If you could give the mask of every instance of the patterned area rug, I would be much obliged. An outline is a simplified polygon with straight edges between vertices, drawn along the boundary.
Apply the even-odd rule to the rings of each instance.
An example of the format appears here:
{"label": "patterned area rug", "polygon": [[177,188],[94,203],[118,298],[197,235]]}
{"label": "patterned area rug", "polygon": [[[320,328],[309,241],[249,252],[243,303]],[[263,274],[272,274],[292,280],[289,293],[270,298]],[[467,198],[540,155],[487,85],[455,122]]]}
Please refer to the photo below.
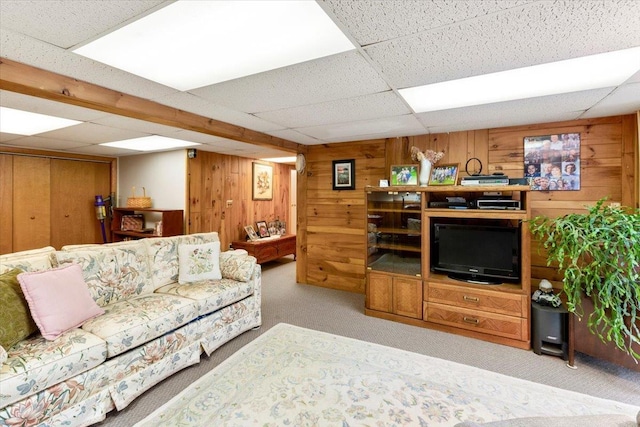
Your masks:
{"label": "patterned area rug", "polygon": [[635,417],[640,408],[510,377],[476,368],[405,351],[285,324],[278,324],[230,357],[195,383],[136,425],[143,426],[322,426],[452,426],[462,421],[484,422],[531,416],[559,416],[605,414],[626,414]]}

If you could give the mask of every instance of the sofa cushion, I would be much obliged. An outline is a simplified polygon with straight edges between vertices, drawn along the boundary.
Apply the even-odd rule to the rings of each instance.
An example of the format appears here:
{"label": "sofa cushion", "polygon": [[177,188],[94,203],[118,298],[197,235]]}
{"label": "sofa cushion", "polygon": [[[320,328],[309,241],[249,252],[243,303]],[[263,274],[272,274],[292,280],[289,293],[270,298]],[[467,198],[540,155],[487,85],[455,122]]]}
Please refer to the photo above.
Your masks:
{"label": "sofa cushion", "polygon": [[55,252],[55,248],[48,246],[43,248],[18,252],[2,255],[0,255],[0,274],[15,267],[25,271],[39,271],[49,269],[53,267],[52,261],[52,257]]}
{"label": "sofa cushion", "polygon": [[38,328],[31,316],[28,304],[24,296],[17,277],[23,271],[19,269],[13,269],[1,274],[0,275],[0,345],[8,349],[21,340],[26,338],[32,334],[37,332]]}
{"label": "sofa cushion", "polygon": [[245,282],[250,280],[255,268],[257,261],[256,257],[235,253],[233,250],[228,252],[224,252],[220,254],[220,265],[221,273],[223,278]]}
{"label": "sofa cushion", "polygon": [[73,328],[79,327],[87,320],[103,314],[104,310],[98,306],[92,298],[84,281],[80,266],[76,264],[71,265],[40,272],[32,272],[22,273],[17,276],[29,306],[32,317],[45,339],[53,340],[57,338],[63,333]]}
{"label": "sofa cushion", "polygon": [[219,280],[205,280],[184,285],[174,284],[164,286],[156,290],[156,293],[175,295],[188,298],[197,301],[198,307],[198,315],[201,316],[212,312],[238,301],[252,294],[254,290],[254,281],[242,282],[229,279],[221,279]]}
{"label": "sofa cushion", "polygon": [[141,239],[147,248],[148,256],[148,260],[151,267],[151,273],[154,289],[168,284],[177,282],[179,270],[178,253],[178,247],[181,237],[179,236],[165,237],[149,238]]}
{"label": "sofa cushion", "polygon": [[81,328],[100,337],[107,343],[107,357],[110,358],[129,350],[175,329],[198,317],[198,305],[196,301],[177,296],[158,294],[148,294],[135,297],[112,304],[105,307],[105,314],[86,322]]}
{"label": "sofa cushion", "polygon": [[214,280],[221,279],[222,275],[220,269],[220,241],[200,244],[180,244],[178,248],[179,260],[179,283],[184,284],[204,280]]}
{"label": "sofa cushion", "polygon": [[150,268],[147,261],[147,256],[145,245],[139,241],[130,245],[114,247],[103,246],[77,248],[79,250],[59,251],[55,253],[58,264],[63,265],[71,263],[78,263],[82,268],[84,279],[88,286],[92,297],[101,307],[134,296],[152,293],[154,289],[150,276]]}
{"label": "sofa cushion", "polygon": [[2,388],[0,395],[0,407],[16,402],[58,383],[101,364],[106,359],[106,343],[98,337],[80,329],[74,329],[62,335],[56,340],[50,341],[37,334],[18,343],[8,350],[8,359],[0,368],[0,381]]}

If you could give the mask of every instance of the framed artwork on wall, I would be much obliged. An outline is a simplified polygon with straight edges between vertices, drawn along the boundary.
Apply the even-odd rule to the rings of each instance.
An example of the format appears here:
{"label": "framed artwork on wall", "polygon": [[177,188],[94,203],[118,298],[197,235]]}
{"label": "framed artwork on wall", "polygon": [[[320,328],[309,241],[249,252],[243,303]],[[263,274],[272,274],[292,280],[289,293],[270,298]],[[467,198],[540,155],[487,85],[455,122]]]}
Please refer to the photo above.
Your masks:
{"label": "framed artwork on wall", "polygon": [[252,194],[253,200],[273,200],[273,166],[262,163],[253,162],[252,181]]}
{"label": "framed artwork on wall", "polygon": [[580,178],[580,146],[581,142],[579,133],[567,133],[539,136],[524,137],[524,177],[528,180],[532,190],[543,191],[571,191],[580,190],[581,185]]}
{"label": "framed artwork on wall", "polygon": [[354,158],[349,160],[336,160],[332,162],[333,170],[333,190],[355,190],[355,162]]}
{"label": "framed artwork on wall", "polygon": [[459,163],[452,163],[450,164],[434,165],[432,168],[431,175],[429,181],[429,185],[457,185],[457,181],[459,170]]}
{"label": "framed artwork on wall", "polygon": [[418,185],[418,178],[419,166],[414,164],[409,165],[392,165],[390,173],[390,186],[414,185]]}

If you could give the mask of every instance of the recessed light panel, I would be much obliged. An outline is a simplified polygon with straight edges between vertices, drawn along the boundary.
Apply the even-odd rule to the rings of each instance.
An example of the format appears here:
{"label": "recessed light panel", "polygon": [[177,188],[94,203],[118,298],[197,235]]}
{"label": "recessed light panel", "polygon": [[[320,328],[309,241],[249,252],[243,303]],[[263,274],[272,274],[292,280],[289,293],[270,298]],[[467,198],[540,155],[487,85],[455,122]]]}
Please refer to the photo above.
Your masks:
{"label": "recessed light panel", "polygon": [[618,86],[628,79],[640,69],[640,47],[594,55],[522,68],[399,90],[401,95],[416,113],[434,111],[536,97]]}
{"label": "recessed light panel", "polygon": [[104,146],[127,149],[137,151],[155,151],[201,145],[200,144],[177,139],[170,138],[154,135],[150,136],[138,138],[99,144]]}
{"label": "recessed light panel", "polygon": [[266,71],[354,49],[353,45],[315,1],[178,1],[73,51],[78,54],[183,91]]}
{"label": "recessed light panel", "polygon": [[4,107],[0,107],[0,132],[13,134],[30,136],[83,123],[78,121],[30,112]]}

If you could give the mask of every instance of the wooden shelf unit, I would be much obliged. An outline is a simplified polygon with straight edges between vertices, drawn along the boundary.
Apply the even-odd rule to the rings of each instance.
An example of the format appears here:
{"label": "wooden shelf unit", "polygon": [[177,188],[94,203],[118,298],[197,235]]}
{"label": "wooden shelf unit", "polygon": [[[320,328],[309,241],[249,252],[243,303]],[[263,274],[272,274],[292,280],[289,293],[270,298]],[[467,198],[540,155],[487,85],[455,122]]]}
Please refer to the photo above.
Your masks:
{"label": "wooden shelf unit", "polygon": [[148,213],[155,213],[159,214],[162,225],[162,236],[172,236],[184,234],[184,217],[183,210],[171,210],[148,208],[125,208],[121,207],[113,209],[113,217],[111,227],[114,242],[126,240],[131,240],[149,237],[161,237],[151,232],[122,231],[121,227],[123,215],[143,214]]}
{"label": "wooden shelf unit", "polygon": [[[528,199],[529,185],[506,186],[370,187],[366,188],[367,249],[366,315],[432,328],[525,349],[530,349],[530,307],[531,283],[530,234],[527,221],[530,217],[530,207]],[[479,222],[504,222],[520,228],[520,279],[516,282],[489,286],[458,281],[431,270],[430,248],[431,230],[433,222],[471,220]],[[511,210],[429,208],[432,201],[446,201],[446,197],[464,197],[468,202],[481,196],[486,192],[499,192],[521,202],[521,209]],[[408,229],[408,218],[420,219],[419,230]],[[409,239],[409,246],[401,241]],[[386,257],[388,263],[380,263]],[[392,242],[386,243],[385,238]]]}

